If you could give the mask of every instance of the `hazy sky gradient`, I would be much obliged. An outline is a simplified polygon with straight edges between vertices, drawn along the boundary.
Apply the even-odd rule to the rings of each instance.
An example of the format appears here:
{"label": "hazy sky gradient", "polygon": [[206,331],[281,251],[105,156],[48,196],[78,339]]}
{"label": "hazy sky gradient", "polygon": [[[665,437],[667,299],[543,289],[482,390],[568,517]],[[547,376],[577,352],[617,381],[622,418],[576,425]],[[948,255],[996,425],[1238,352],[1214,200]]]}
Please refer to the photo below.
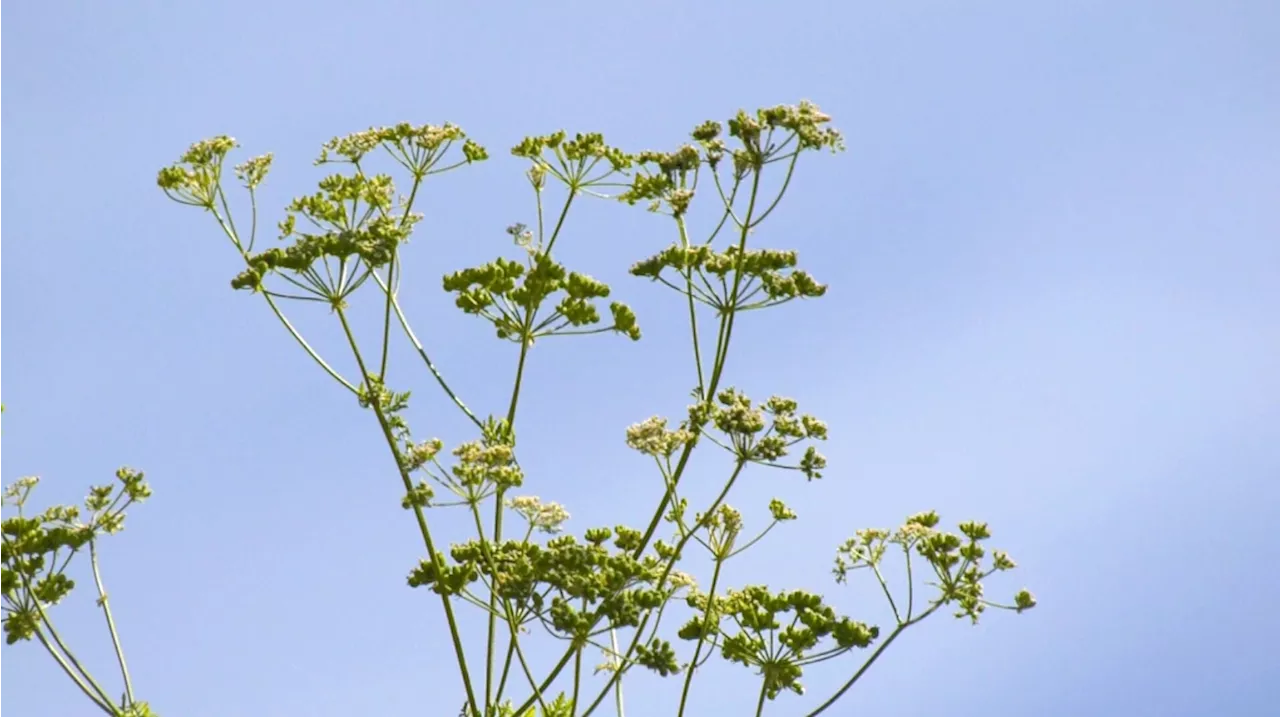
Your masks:
{"label": "hazy sky gradient", "polygon": [[[8,204],[3,272],[6,480],[44,475],[37,501],[73,501],[123,463],[145,469],[157,493],[103,549],[106,577],[139,693],[166,717],[456,714],[461,697],[434,596],[403,585],[422,550],[373,419],[303,356],[258,298],[228,289],[239,261],[207,216],[165,201],[153,177],[196,139],[228,132],[250,153],[277,152],[261,201],[268,229],[289,197],[313,190],[320,142],[376,123],[455,121],[491,150],[493,160],[434,182],[425,197],[426,220],[406,251],[404,305],[438,363],[468,402],[487,413],[505,406],[516,354],[439,290],[441,274],[512,253],[504,226],[534,217],[521,163],[505,151],[527,133],[599,131],[624,148],[675,148],[696,123],[762,105],[813,99],[847,132],[846,154],[807,157],[782,208],[761,229],[756,245],[800,249],[801,264],[832,285],[828,297],[751,316],[736,333],[728,380],[756,396],[789,395],[831,424],[830,469],[820,484],[758,470],[732,499],[757,517],[770,496],[784,496],[803,519],[776,532],[727,579],[817,589],[858,618],[883,622],[886,609],[865,584],[836,587],[828,576],[834,546],[859,527],[896,524],[908,513],[936,507],[947,521],[982,518],[1023,567],[992,590],[1034,589],[1043,605],[1026,616],[993,614],[978,628],[940,618],[908,632],[834,714],[1168,717],[1273,714],[1280,624],[1270,572],[1280,541],[1280,6],[1272,2],[645,2],[639,3],[12,2],[3,38]],[[622,446],[625,425],[682,409],[693,380],[680,297],[624,272],[674,239],[666,220],[598,201],[573,214],[558,257],[606,282],[637,310],[646,338],[637,344],[611,335],[541,343],[533,353],[518,426],[530,492],[567,504],[574,527],[642,521],[662,488],[647,464]],[[3,648],[3,705],[14,715],[63,717],[91,711],[35,643]],[[392,384],[415,389],[414,428],[452,443],[472,438],[401,341]],[[102,680],[113,680],[108,644],[86,582],[57,616]],[[695,690],[701,714],[738,714],[754,697],[757,680],[738,666],[713,669]],[[666,714],[676,684],[643,674],[628,679],[629,717]],[[800,715],[853,670],[848,661],[808,675],[809,696],[780,698],[765,714]],[[295,305],[299,325],[349,374],[330,316]],[[455,519],[439,517],[441,540],[463,536]],[[692,480],[708,487],[720,478],[711,461]]]}

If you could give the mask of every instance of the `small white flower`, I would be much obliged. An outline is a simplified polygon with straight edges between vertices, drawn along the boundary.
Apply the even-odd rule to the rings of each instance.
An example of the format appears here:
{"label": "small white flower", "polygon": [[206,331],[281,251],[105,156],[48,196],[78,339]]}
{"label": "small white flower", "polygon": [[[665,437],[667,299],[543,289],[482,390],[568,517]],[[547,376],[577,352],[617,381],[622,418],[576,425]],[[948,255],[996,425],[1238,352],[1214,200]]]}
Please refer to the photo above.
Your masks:
{"label": "small white flower", "polygon": [[553,502],[544,503],[536,496],[521,496],[508,499],[508,506],[517,512],[532,526],[546,533],[554,534],[560,531],[564,522],[570,518],[568,511],[560,504]]}

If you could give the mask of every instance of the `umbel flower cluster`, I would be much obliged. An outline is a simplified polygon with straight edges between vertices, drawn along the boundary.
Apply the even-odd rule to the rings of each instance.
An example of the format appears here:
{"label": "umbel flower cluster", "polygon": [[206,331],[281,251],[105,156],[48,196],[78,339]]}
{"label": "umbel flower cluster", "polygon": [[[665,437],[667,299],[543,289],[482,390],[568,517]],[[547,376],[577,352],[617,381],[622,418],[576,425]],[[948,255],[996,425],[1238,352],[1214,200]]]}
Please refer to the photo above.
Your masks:
{"label": "umbel flower cluster", "polygon": [[[31,512],[28,504],[40,478],[32,476],[20,478],[3,490],[3,505],[15,513],[3,519],[0,533],[3,537],[0,577],[3,606],[3,629],[6,644],[37,640],[91,702],[105,713],[122,717],[155,717],[147,702],[135,700],[123,651],[101,575],[97,548],[102,537],[123,531],[127,508],[145,502],[152,493],[143,473],[124,467],[115,473],[116,482],[92,486],[82,506],[53,505],[38,513]],[[104,616],[122,675],[124,693],[116,700],[76,657],[68,641],[55,627],[51,616],[52,608],[65,600],[76,587],[76,581],[67,573],[73,558],[88,551],[97,604]]]}
{"label": "umbel flower cluster", "polygon": [[[524,138],[509,153],[522,164],[533,197],[530,214],[506,227],[507,251],[478,266],[442,268],[442,287],[460,311],[485,321],[513,356],[510,400],[479,414],[461,397],[467,392],[436,365],[401,302],[399,291],[405,244],[426,217],[414,210],[433,176],[485,162],[490,154],[455,125],[396,125],[359,132],[325,142],[315,164],[336,169],[286,206],[275,247],[257,250],[257,191],[272,167],[270,153],[237,164],[233,173],[246,192],[250,219],[235,221],[222,169],[238,143],[225,136],[198,142],[157,177],[163,193],[210,216],[241,261],[231,287],[259,297],[307,356],[369,413],[404,492],[400,504],[416,524],[424,555],[408,570],[407,583],[440,605],[448,637],[426,646],[457,666],[458,701],[462,717],[624,715],[628,676],[646,670],[671,681],[679,714],[724,714],[714,694],[693,689],[694,679],[713,657],[742,667],[759,716],[774,700],[795,699],[802,714],[819,715],[836,703],[903,632],[943,609],[975,622],[990,608],[1022,613],[1036,603],[1026,590],[1001,603],[987,598],[986,580],[1015,566],[1006,554],[985,547],[991,533],[983,522],[964,522],[948,533],[932,511],[912,516],[894,530],[859,530],[835,552],[836,583],[861,570],[884,592],[892,624],[844,613],[839,594],[773,586],[768,575],[744,575],[736,558],[799,516],[780,497],[742,511],[730,501],[742,481],[797,474],[806,480],[778,480],[778,493],[815,489],[829,466],[816,446],[829,438],[829,426],[783,395],[756,400],[732,385],[726,368],[735,337],[750,329],[753,312],[823,297],[828,288],[801,266],[797,251],[755,245],[763,224],[778,209],[803,157],[844,149],[842,137],[818,106],[805,102],[736,113],[728,122],[703,121],[674,150],[632,152],[613,146],[601,134],[556,132]],[[584,267],[566,267],[555,250],[572,237],[571,208],[592,198],[645,206],[670,228],[671,245],[633,264],[629,274],[675,292],[670,314],[689,324],[691,403],[683,416],[641,419],[618,436],[654,472],[652,514],[647,523],[570,529],[570,515],[520,464],[520,399],[539,338],[614,333],[635,341],[642,337],[636,313]],[[411,394],[386,386],[393,339],[405,339],[475,437],[447,451],[442,440],[414,434],[406,417]],[[36,613],[62,597],[56,584],[11,563],[6,541],[5,595],[13,591],[24,611],[7,615],[10,634],[44,636]],[[355,371],[341,372],[295,328],[286,309],[305,311],[317,304],[330,315]],[[692,454],[705,446],[722,472],[712,498],[686,490]],[[349,306],[364,295],[381,315],[370,343],[357,341]],[[802,680],[813,669],[841,675],[845,683],[831,695],[807,695]],[[457,511],[472,531],[443,540],[438,511]],[[461,610],[477,611],[485,629],[464,631]],[[907,580],[891,580],[885,557],[902,561]],[[527,650],[531,640],[544,640],[551,649]]]}

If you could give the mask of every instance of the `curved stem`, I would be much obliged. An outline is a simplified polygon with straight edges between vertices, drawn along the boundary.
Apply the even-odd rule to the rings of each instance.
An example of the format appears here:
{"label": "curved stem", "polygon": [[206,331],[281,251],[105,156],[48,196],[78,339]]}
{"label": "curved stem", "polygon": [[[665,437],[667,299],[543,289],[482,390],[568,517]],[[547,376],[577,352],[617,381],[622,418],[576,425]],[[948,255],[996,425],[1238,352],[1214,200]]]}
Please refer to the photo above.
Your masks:
{"label": "curved stem", "polygon": [[[386,294],[386,302],[384,308],[382,352],[379,373],[379,379],[385,379],[389,351],[390,319],[392,311],[393,292],[389,290]],[[414,202],[422,182],[423,176],[415,171],[414,182],[404,208],[404,213],[400,221],[400,227],[404,228],[408,223]],[[388,264],[387,281],[388,287],[393,287],[397,285],[394,278],[394,274],[397,267],[398,251],[394,251]],[[371,266],[369,271],[373,271]]]}
{"label": "curved stem", "polygon": [[939,602],[915,619],[899,624],[891,633],[876,649],[866,661],[835,694],[819,706],[805,716],[807,717],[816,717],[834,704],[858,681],[900,634],[912,625],[919,622],[929,616],[943,604]]}
{"label": "curved stem", "polygon": [[[392,311],[392,291],[387,291],[384,311],[381,354],[378,376],[380,380],[385,380],[389,355],[390,319]],[[394,286],[394,274],[397,262],[398,252],[393,251],[390,261],[388,262],[387,279],[388,286]],[[414,191],[418,188],[415,184]]]}
{"label": "curved stem", "polygon": [[727,555],[726,559],[734,557],[742,553],[756,544],[765,537],[774,527],[778,525],[779,521],[774,520],[766,529],[746,544],[734,550]]}
{"label": "curved stem", "polygon": [[906,555],[906,567],[908,596],[907,613],[907,621],[911,621],[914,608],[914,583],[911,558],[911,550],[910,546],[904,546],[904,551]]}
{"label": "curved stem", "polygon": [[762,684],[755,712],[756,717],[760,717],[762,715],[767,695],[767,681],[762,679]]}
{"label": "curved stem", "polygon": [[[392,294],[391,303],[403,330],[438,383],[452,401],[467,417],[476,426],[482,428],[484,424],[455,393],[450,387],[430,358],[421,342],[413,331],[396,297]],[[375,273],[374,278],[383,290],[390,293],[390,287]]]}
{"label": "curved stem", "polygon": [[256,241],[257,219],[257,213],[256,192],[254,188],[250,186],[249,191],[251,206],[251,231],[248,246],[248,251],[252,251],[254,245]]}
{"label": "curved stem", "polygon": [[777,196],[767,209],[757,218],[748,224],[753,228],[763,222],[772,212],[777,207],[786,191],[792,178],[796,163],[800,154],[800,150],[798,149],[791,154],[791,160],[788,167],[786,176]]}
{"label": "curved stem", "polygon": [[[322,369],[349,391],[355,394],[359,393],[358,389],[336,372],[308,343],[286,318],[273,300],[269,295],[263,294],[266,301],[275,315],[304,350]],[[215,218],[224,232],[240,252],[243,259],[248,263],[248,255],[233,228],[228,225],[229,217],[226,221],[218,212],[213,211]]]}
{"label": "curved stem", "polygon": [[272,298],[264,294],[264,298],[276,316],[306,353],[327,373],[351,393],[358,394],[358,389],[339,374],[315,351],[293,326],[280,310]]}

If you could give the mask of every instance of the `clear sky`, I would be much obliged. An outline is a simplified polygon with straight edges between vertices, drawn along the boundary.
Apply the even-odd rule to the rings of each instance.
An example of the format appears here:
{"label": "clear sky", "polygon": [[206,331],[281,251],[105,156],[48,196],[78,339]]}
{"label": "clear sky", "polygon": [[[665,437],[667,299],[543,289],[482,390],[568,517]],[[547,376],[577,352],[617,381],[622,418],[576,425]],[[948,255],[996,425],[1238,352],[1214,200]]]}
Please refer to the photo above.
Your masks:
{"label": "clear sky", "polygon": [[[978,628],[940,618],[908,632],[835,714],[1170,717],[1274,714],[1280,617],[1269,572],[1280,546],[1280,6],[1272,2],[769,2],[509,3],[13,2],[3,31],[6,218],[3,281],[5,481],[40,473],[40,500],[73,501],[123,463],[146,469],[156,494],[104,548],[105,573],[139,692],[165,716],[456,714],[460,696],[434,597],[403,584],[421,549],[372,419],[301,354],[258,298],[228,289],[239,260],[206,217],[165,200],[154,173],[196,139],[227,132],[253,153],[277,152],[263,200],[270,227],[287,198],[312,190],[321,171],[309,165],[323,140],[378,123],[455,121],[491,150],[494,160],[443,179],[426,194],[426,220],[406,251],[405,305],[437,362],[472,405],[494,412],[508,390],[516,355],[439,290],[439,275],[511,252],[503,227],[533,217],[520,162],[505,152],[526,133],[597,130],[625,148],[674,148],[696,123],[762,105],[813,99],[847,132],[847,153],[810,158],[759,244],[800,249],[801,263],[832,286],[826,298],[753,316],[737,335],[728,379],[755,395],[788,394],[831,424],[830,469],[820,484],[755,472],[734,501],[755,510],[773,494],[787,498],[803,519],[774,534],[728,580],[815,588],[857,617],[882,622],[886,611],[870,592],[830,582],[833,547],[860,526],[893,525],[909,512],[936,507],[946,519],[985,518],[1022,567],[997,589],[1033,588],[1042,606],[1025,616],[993,614]],[[624,271],[672,240],[669,224],[638,209],[593,203],[571,219],[561,259],[608,282],[635,307],[647,335],[637,344],[610,335],[538,346],[533,355],[519,434],[532,492],[566,503],[577,526],[638,521],[661,487],[621,438],[628,423],[681,409],[692,381],[678,297]],[[3,648],[3,708],[32,717],[90,714],[87,704],[33,643]],[[402,345],[392,383],[415,389],[414,428],[453,442],[471,437]],[[105,638],[86,585],[56,614],[103,679],[112,674]],[[754,696],[756,680],[739,667],[712,670],[696,691],[702,714],[733,713]],[[645,674],[628,681],[631,717],[665,713],[673,686]],[[795,715],[847,677],[850,662],[808,676],[809,696],[780,698],[766,714]],[[330,317],[294,308],[302,326],[343,367]]]}

